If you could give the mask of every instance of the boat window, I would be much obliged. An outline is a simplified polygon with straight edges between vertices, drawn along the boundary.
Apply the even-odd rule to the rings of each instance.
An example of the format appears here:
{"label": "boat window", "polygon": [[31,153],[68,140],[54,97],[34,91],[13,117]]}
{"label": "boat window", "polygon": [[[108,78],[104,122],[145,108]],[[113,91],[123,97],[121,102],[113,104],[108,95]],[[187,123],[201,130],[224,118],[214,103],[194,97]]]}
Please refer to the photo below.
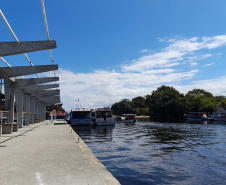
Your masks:
{"label": "boat window", "polygon": [[90,112],[72,112],[72,119],[85,118],[89,118],[90,116]]}
{"label": "boat window", "polygon": [[96,113],[96,117],[99,118],[103,118],[106,117],[104,118],[111,117],[112,117],[111,112],[112,111],[97,111]]}

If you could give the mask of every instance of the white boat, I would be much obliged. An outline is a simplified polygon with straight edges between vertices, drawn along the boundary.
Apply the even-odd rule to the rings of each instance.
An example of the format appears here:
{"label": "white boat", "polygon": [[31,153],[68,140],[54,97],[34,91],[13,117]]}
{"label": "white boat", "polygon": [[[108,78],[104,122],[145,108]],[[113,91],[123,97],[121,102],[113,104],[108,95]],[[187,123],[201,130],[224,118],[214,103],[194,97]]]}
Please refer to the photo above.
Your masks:
{"label": "white boat", "polygon": [[128,123],[132,123],[136,122],[135,115],[136,114],[122,114],[121,118],[123,122]]}
{"label": "white boat", "polygon": [[211,118],[215,121],[226,121],[226,110],[221,107],[218,105],[216,105],[217,109],[217,112],[214,112],[211,116]]}
{"label": "white boat", "polygon": [[226,112],[224,113],[223,113],[216,112],[212,114],[211,117],[214,121],[226,121]]}
{"label": "white boat", "polygon": [[93,124],[98,125],[113,125],[115,124],[115,120],[112,116],[112,113],[110,108],[108,107],[104,107],[106,108],[97,108],[95,111],[93,122]]}
{"label": "white boat", "polygon": [[90,125],[92,123],[92,119],[91,112],[90,110],[82,109],[77,109],[75,110],[71,110],[69,123],[73,126],[84,125]]}
{"label": "white boat", "polygon": [[185,119],[192,121],[203,121],[208,120],[208,119],[205,112],[189,112],[186,114],[184,114]]}

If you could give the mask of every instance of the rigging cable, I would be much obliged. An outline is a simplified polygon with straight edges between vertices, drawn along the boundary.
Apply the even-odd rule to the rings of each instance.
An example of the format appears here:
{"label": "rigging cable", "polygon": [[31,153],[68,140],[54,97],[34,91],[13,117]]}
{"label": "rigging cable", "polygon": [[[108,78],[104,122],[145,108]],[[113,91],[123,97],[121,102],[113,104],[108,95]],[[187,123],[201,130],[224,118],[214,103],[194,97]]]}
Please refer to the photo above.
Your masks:
{"label": "rigging cable", "polygon": [[[3,20],[11,33],[16,41],[16,42],[20,42],[19,41],[12,29],[4,15],[2,11],[0,9],[0,14]],[[30,64],[32,66],[33,66],[32,62],[31,62],[26,53],[24,53],[24,54],[26,58]],[[41,77],[37,74],[39,73],[36,73],[39,78]],[[5,63],[4,60],[3,62]],[[2,61],[2,58],[1,59]]]}

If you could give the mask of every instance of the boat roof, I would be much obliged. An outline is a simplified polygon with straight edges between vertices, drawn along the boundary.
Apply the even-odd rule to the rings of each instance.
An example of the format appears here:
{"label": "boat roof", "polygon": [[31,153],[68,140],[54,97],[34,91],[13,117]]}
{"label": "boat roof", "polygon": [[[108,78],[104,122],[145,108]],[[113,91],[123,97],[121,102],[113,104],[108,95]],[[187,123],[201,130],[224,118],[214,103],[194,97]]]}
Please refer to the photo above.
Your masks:
{"label": "boat roof", "polygon": [[136,114],[122,114],[122,116],[127,116],[134,115]]}
{"label": "boat roof", "polygon": [[111,111],[111,108],[97,108],[96,111]]}
{"label": "boat roof", "polygon": [[190,113],[196,113],[198,114],[203,113],[207,113],[205,112],[187,112]]}
{"label": "boat roof", "polygon": [[71,112],[91,112],[91,110],[71,110]]}

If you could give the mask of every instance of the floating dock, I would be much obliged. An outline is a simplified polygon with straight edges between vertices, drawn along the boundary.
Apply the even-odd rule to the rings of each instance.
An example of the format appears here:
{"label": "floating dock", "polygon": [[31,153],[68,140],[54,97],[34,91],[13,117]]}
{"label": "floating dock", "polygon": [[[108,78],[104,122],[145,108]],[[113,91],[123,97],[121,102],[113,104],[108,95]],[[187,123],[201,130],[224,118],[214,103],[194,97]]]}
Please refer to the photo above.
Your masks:
{"label": "floating dock", "polygon": [[63,121],[55,121],[52,123],[48,119],[46,121],[26,126],[11,134],[3,134],[0,138],[0,177],[1,185],[23,185],[27,184],[48,185],[118,185],[120,184],[94,155],[83,141],[73,130],[70,126]]}

